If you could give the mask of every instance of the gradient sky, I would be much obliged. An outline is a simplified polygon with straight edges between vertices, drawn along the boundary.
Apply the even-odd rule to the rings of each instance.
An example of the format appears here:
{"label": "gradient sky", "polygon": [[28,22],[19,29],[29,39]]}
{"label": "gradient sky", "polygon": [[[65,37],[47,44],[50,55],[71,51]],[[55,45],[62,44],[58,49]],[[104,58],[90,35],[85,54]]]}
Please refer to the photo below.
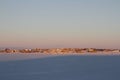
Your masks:
{"label": "gradient sky", "polygon": [[51,47],[49,48],[60,47],[78,47],[85,48],[83,47],[104,48],[120,48],[120,0],[0,0],[0,47],[42,47],[46,48]]}

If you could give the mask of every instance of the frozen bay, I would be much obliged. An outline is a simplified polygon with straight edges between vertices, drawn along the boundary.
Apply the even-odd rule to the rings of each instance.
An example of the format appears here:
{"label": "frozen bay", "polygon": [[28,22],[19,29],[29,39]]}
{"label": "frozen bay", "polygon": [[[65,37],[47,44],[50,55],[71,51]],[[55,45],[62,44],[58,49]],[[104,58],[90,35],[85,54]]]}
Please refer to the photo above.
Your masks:
{"label": "frozen bay", "polygon": [[75,56],[71,55],[73,56],[62,56],[46,57],[42,58],[33,56],[34,57],[27,57],[27,61],[24,56],[23,60],[19,60],[1,61],[0,64],[0,79],[3,80],[119,80],[120,78],[119,73],[120,75],[120,56]]}

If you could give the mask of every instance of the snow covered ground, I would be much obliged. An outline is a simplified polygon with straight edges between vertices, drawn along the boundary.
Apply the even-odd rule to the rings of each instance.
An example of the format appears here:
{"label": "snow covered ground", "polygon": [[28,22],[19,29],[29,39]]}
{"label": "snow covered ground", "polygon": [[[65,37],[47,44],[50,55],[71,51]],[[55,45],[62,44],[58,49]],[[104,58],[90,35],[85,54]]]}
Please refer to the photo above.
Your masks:
{"label": "snow covered ground", "polygon": [[1,61],[0,64],[0,80],[120,80],[120,56],[78,56],[73,55],[69,56],[56,56],[52,57],[36,58],[36,60],[34,56],[34,58],[30,58],[26,60],[25,59],[23,60],[5,61]]}

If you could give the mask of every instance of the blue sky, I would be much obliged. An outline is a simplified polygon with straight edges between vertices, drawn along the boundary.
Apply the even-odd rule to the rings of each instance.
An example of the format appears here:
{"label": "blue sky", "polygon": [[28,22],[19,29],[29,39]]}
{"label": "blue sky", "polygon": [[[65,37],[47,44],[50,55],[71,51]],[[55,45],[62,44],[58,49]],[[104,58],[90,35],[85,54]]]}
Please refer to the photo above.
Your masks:
{"label": "blue sky", "polygon": [[120,1],[118,0],[0,0],[0,38],[1,36],[0,43],[0,47],[86,47],[105,48],[120,48]]}

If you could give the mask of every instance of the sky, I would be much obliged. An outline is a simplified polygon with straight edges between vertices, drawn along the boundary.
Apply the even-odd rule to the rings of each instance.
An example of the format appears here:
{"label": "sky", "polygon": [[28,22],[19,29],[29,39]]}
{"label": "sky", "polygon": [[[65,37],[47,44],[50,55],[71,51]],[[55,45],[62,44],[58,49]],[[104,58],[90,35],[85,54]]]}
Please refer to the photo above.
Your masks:
{"label": "sky", "polygon": [[33,47],[48,48],[52,48],[59,47],[57,48],[66,47],[72,47],[77,48],[75,47],[84,48],[90,48],[88,47],[97,48],[119,48],[120,50],[120,0],[0,0],[0,47]]}

